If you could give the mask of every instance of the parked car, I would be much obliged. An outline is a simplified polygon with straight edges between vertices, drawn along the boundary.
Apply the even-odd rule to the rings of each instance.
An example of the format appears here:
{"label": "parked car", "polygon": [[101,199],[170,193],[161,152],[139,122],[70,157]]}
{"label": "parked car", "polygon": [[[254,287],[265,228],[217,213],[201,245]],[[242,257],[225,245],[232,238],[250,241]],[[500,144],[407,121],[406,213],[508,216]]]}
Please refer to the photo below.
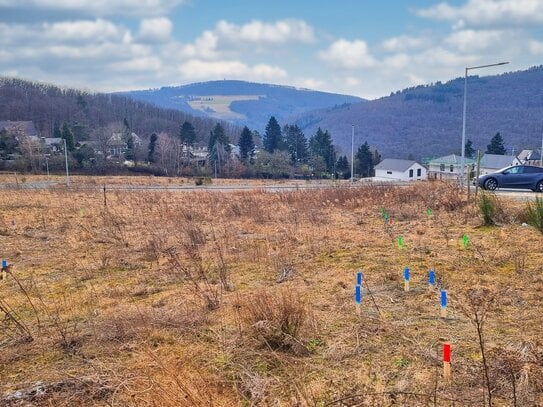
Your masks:
{"label": "parked car", "polygon": [[507,188],[530,189],[536,192],[543,192],[543,168],[539,167],[524,165],[519,165],[515,166],[510,166],[495,172],[478,177],[478,184],[484,189],[493,191],[497,188]]}

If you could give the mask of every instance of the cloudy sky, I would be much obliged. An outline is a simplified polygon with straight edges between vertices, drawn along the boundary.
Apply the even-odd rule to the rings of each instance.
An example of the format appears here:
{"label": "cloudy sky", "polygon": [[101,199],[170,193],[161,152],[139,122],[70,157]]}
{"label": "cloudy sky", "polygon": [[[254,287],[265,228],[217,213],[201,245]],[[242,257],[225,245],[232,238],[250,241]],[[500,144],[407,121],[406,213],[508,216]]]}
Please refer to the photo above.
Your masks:
{"label": "cloudy sky", "polygon": [[[510,60],[507,71],[522,69],[543,63],[543,0],[398,0],[390,1],[368,0],[67,0],[0,0],[0,75],[17,77],[98,91],[141,89],[219,79],[238,79],[295,86],[356,95],[372,99],[406,87],[463,76],[464,67]],[[504,67],[481,70],[479,74],[496,74],[504,71]]]}

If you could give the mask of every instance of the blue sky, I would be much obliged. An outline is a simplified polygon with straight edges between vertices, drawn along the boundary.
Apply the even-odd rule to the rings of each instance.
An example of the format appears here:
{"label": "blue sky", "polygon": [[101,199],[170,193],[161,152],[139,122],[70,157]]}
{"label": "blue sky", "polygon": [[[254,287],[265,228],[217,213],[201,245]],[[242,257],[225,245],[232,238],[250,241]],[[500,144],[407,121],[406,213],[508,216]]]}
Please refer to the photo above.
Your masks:
{"label": "blue sky", "polygon": [[[99,91],[112,91],[166,86],[227,78],[288,85],[356,95],[372,99],[406,87],[438,81],[446,81],[462,75],[464,67],[510,60],[507,70],[518,70],[541,64],[543,57],[543,0],[396,0],[392,1],[360,0],[327,1],[323,0],[247,0],[227,2],[223,0],[0,0],[0,74]],[[482,75],[503,72],[503,67],[476,72]]]}

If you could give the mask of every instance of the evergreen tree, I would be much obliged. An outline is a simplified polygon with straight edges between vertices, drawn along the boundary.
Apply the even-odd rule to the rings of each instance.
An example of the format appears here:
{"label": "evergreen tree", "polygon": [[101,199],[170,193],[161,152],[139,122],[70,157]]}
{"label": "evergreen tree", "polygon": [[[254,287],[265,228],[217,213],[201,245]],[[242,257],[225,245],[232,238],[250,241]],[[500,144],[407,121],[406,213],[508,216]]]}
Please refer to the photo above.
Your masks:
{"label": "evergreen tree", "polygon": [[135,145],[134,138],[131,133],[128,137],[127,142],[126,140],[127,149],[125,153],[125,159],[128,160],[134,160],[135,156]]}
{"label": "evergreen tree", "polygon": [[273,115],[269,120],[269,121],[266,127],[263,141],[264,149],[270,153],[272,153],[276,150],[284,149],[282,137],[281,129],[277,121]]}
{"label": "evergreen tree", "polygon": [[506,151],[503,139],[500,133],[498,132],[491,140],[489,145],[487,145],[487,149],[486,153],[489,154],[505,155]]}
{"label": "evergreen tree", "polygon": [[53,132],[53,137],[56,138],[62,138],[62,135],[59,124],[55,122]]}
{"label": "evergreen tree", "polygon": [[122,133],[122,137],[123,141],[128,142],[129,138],[131,135],[131,129],[129,124],[127,118],[124,118],[123,123],[123,127],[121,131]]}
{"label": "evergreen tree", "polygon": [[474,150],[472,141],[469,138],[466,142],[465,147],[464,154],[465,152],[465,157],[469,158],[473,158],[474,156],[475,150]]}
{"label": "evergreen tree", "polygon": [[238,145],[239,147],[240,160],[245,163],[252,163],[254,158],[255,150],[255,144],[253,138],[253,134],[246,125],[243,129],[239,139]]}
{"label": "evergreen tree", "polygon": [[64,122],[62,126],[61,134],[61,138],[65,140],[66,140],[66,146],[68,151],[73,151],[75,147],[74,137],[72,132],[66,122]]}
{"label": "evergreen tree", "polygon": [[180,129],[180,135],[179,133],[180,139],[182,144],[188,147],[189,147],[193,146],[197,139],[196,132],[194,127],[190,122],[186,121],[182,124],[182,125]]}
{"label": "evergreen tree", "polygon": [[347,156],[340,156],[337,161],[336,166],[336,170],[339,175],[343,178],[346,179],[350,178],[350,165],[348,161]]}
{"label": "evergreen tree", "polygon": [[326,171],[332,172],[335,159],[335,150],[332,144],[331,136],[328,131],[324,131],[319,127],[316,133],[309,141],[309,148],[311,155],[316,156],[320,156],[324,160],[325,164]]}
{"label": "evergreen tree", "polygon": [[356,156],[358,162],[357,165],[357,171],[359,175],[363,178],[372,176],[374,167],[373,162],[373,155],[367,142],[367,140],[364,144],[359,147]]}
{"label": "evergreen tree", "polygon": [[285,142],[292,162],[297,165],[307,162],[308,152],[308,145],[307,140],[301,129],[296,125],[285,125],[283,129],[283,133],[285,138]]}
{"label": "evergreen tree", "polygon": [[156,134],[157,133],[152,133],[148,147],[148,155],[147,160],[150,162],[154,162],[154,154],[156,146],[157,138],[158,138]]}

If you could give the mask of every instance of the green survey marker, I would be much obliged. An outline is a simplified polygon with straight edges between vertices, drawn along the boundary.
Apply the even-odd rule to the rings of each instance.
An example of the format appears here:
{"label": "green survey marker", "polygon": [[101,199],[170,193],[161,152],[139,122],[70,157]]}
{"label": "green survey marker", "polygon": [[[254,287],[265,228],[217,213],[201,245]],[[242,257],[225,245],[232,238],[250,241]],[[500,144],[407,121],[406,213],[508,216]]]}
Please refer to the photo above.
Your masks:
{"label": "green survey marker", "polygon": [[400,249],[403,248],[404,241],[403,236],[399,236],[397,239],[398,248]]}
{"label": "green survey marker", "polygon": [[432,211],[429,207],[427,210],[427,215],[430,216],[432,215]]}
{"label": "green survey marker", "polygon": [[462,244],[464,248],[467,248],[469,243],[467,235],[464,234],[462,238]]}

